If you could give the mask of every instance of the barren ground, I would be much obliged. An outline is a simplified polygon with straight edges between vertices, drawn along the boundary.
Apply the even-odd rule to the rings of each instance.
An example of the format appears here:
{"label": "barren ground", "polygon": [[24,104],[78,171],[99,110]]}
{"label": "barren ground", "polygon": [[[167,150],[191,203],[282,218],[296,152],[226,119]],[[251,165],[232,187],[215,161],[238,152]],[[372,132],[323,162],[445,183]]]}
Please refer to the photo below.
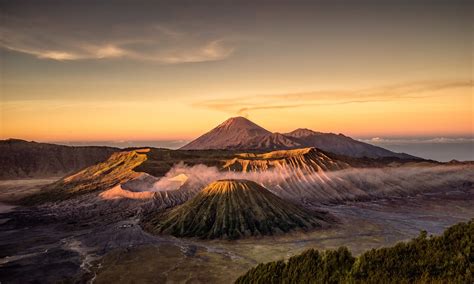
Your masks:
{"label": "barren ground", "polygon": [[[359,254],[367,249],[389,245],[415,237],[423,229],[432,234],[439,234],[448,226],[474,217],[474,190],[439,193],[435,195],[420,195],[410,198],[351,203],[324,207],[340,220],[333,228],[305,233],[294,233],[280,236],[232,241],[206,241],[152,236],[142,231],[129,205],[104,201],[87,208],[88,216],[83,218],[83,211],[77,210],[73,203],[57,207],[32,209],[2,205],[0,216],[0,281],[7,283],[24,283],[38,278],[45,282],[54,282],[61,280],[92,281],[98,283],[118,282],[123,283],[186,283],[230,283],[255,264],[289,257],[309,248],[328,249],[346,245],[354,254]],[[4,202],[14,200],[20,195],[38,190],[38,186],[53,180],[0,181],[0,200]],[[99,208],[109,208],[105,212]]]}

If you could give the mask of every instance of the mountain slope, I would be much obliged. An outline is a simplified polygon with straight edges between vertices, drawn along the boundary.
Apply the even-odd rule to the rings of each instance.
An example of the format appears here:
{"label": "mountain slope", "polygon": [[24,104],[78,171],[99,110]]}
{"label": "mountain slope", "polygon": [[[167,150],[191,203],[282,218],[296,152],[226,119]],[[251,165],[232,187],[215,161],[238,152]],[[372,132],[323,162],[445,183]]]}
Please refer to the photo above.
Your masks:
{"label": "mountain slope", "polygon": [[322,213],[311,212],[283,200],[255,182],[247,180],[218,180],[210,184],[191,200],[177,207],[167,211],[150,215],[143,220],[142,224],[145,229],[156,234],[169,234],[179,237],[196,237],[206,239],[213,239],[217,238],[234,239],[246,236],[269,235],[282,232],[287,232],[294,229],[308,229],[320,227],[326,222],[327,217]]}
{"label": "mountain slope", "polygon": [[260,154],[252,153],[246,153],[238,154],[236,158],[226,161],[226,164],[221,168],[224,170],[250,172],[260,172],[274,169],[281,172],[286,171],[295,173],[300,172],[308,174],[320,171],[340,170],[351,167],[348,164],[331,158],[314,148],[302,148],[304,149],[282,150]]}
{"label": "mountain slope", "polygon": [[412,159],[416,157],[402,153],[395,153],[386,149],[365,143],[355,140],[342,134],[326,133],[317,132],[307,129],[297,129],[283,135],[295,139],[295,142],[301,146],[306,147],[316,147],[322,150],[340,155],[352,157],[365,157],[372,158],[395,157],[405,159]]}
{"label": "mountain slope", "polygon": [[403,159],[415,159],[417,158],[403,153],[397,153],[375,146],[355,140],[342,134],[326,133],[317,132],[307,129],[299,129],[285,134],[275,133],[271,133],[245,118],[241,117],[235,117],[227,120],[217,127],[181,148],[183,150],[221,149],[236,150],[249,150],[264,151],[315,147],[325,151],[340,155],[359,158],[363,157],[374,158],[378,158],[393,157]]}
{"label": "mountain slope", "polygon": [[[183,203],[193,197],[203,187],[194,187],[186,184],[187,177],[183,175],[178,175],[174,177],[163,177],[159,178],[139,170],[139,167],[157,156],[161,157],[163,152],[171,154],[172,150],[151,149],[145,148],[119,152],[113,154],[105,161],[89,167],[42,188],[40,192],[22,199],[23,204],[27,205],[69,200],[84,195],[91,193],[92,200],[96,197],[102,200],[127,200],[146,201],[153,204],[153,208],[166,208],[175,206]],[[155,188],[157,181],[164,182],[168,185],[166,188]],[[159,167],[159,171],[163,170],[163,164],[153,164],[151,165]],[[167,164],[167,172],[174,164]]]}
{"label": "mountain slope", "polygon": [[242,147],[245,149],[269,150],[277,150],[290,149],[301,148],[301,144],[296,140],[279,133],[272,133],[258,136],[253,138],[246,142],[246,144]]}
{"label": "mountain slope", "polygon": [[41,193],[32,196],[23,201],[27,204],[48,201],[57,201],[67,199],[78,195],[112,188],[117,185],[127,182],[140,176],[140,173],[133,170],[147,159],[146,152],[150,149],[141,149],[139,150],[125,151],[112,154],[110,158],[105,161],[84,169],[74,174],[64,178],[44,188]]}
{"label": "mountain slope", "polygon": [[119,149],[110,147],[97,147],[93,146],[81,147],[58,145],[53,144],[32,142],[16,139],[0,140],[0,179],[35,178],[44,177],[63,176],[107,159],[111,154],[119,151]]}
{"label": "mountain slope", "polygon": [[[230,151],[206,150],[189,151],[185,150],[139,149],[115,153],[105,161],[81,170],[50,185],[43,187],[39,193],[26,200],[26,204],[65,200],[93,192],[96,197],[102,192],[110,190],[103,199],[137,199],[134,197],[146,195],[151,198],[156,208],[165,208],[181,204],[193,197],[207,184],[220,179],[249,179],[261,184],[280,197],[295,202],[330,203],[353,200],[362,200],[410,195],[418,193],[453,189],[466,191],[473,182],[472,165],[465,164],[451,165],[397,159],[393,160],[361,158],[342,159],[336,155],[313,148],[281,150],[264,153],[237,153]],[[135,194],[146,190],[154,194]]]}
{"label": "mountain slope", "polygon": [[240,149],[245,146],[248,142],[257,137],[271,134],[272,133],[245,118],[241,117],[234,117],[227,120],[212,130],[186,145],[181,148],[183,150],[193,150],[216,149]]}

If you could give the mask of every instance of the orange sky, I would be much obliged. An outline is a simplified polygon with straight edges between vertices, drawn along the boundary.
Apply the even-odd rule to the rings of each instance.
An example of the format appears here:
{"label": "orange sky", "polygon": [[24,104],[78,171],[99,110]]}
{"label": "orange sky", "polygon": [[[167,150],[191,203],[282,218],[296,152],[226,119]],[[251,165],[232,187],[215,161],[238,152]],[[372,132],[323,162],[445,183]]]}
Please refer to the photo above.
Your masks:
{"label": "orange sky", "polygon": [[[319,131],[342,133],[357,137],[414,136],[473,136],[472,20],[466,7],[459,3],[428,5],[421,0],[403,4],[395,1],[380,5],[370,1],[365,4],[343,6],[308,2],[267,5],[212,5],[200,4],[157,6],[152,3],[131,6],[121,3],[112,7],[92,1],[86,5],[41,5],[34,1],[4,4],[1,15],[5,22],[2,28],[0,94],[0,139],[15,138],[44,141],[151,140],[191,139],[211,129],[229,117],[243,115],[271,131],[284,132],[303,127]],[[110,15],[103,17],[101,10],[106,8]],[[83,13],[88,13],[88,22],[84,21]]]}
{"label": "orange sky", "polygon": [[[195,101],[175,100],[112,101],[86,102],[80,101],[72,102],[56,100],[52,101],[28,101],[4,104],[2,111],[3,121],[2,134],[3,138],[12,137],[44,141],[77,140],[140,140],[167,139],[190,139],[207,131],[229,117],[236,115],[244,115],[264,127],[272,131],[284,132],[303,127],[325,132],[339,132],[358,137],[364,136],[464,136],[473,134],[472,86],[468,84],[441,90],[433,90],[411,94],[407,97],[392,97],[376,94],[367,97],[360,94],[358,100],[346,95],[321,98],[319,94],[304,96],[291,94],[262,99],[258,97],[235,98],[228,101]],[[252,105],[246,111],[238,110]]]}

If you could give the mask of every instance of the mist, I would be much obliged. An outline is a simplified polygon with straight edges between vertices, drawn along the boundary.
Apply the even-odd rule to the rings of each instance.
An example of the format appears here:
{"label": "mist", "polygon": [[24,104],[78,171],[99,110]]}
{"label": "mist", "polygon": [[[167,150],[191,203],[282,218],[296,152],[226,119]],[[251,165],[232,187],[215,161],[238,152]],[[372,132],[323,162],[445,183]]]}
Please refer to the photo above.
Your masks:
{"label": "mist", "polygon": [[[263,171],[249,172],[220,171],[215,167],[210,167],[201,164],[192,166],[188,166],[183,163],[178,163],[164,177],[154,184],[152,191],[173,190],[177,189],[182,190],[187,189],[197,192],[213,181],[224,179],[245,179],[254,181],[262,185],[278,196],[299,201],[319,202],[323,203],[356,200],[410,196],[419,194],[436,192],[446,194],[458,190],[466,191],[474,189],[474,171],[472,165],[463,165],[407,166],[399,167],[347,169],[329,172],[304,172],[300,170],[272,169]],[[170,181],[178,175],[186,176],[187,180],[178,186]]]}
{"label": "mist", "polygon": [[[274,170],[270,170],[257,172],[245,172],[221,171],[216,167],[211,167],[201,164],[192,166],[188,166],[181,162],[172,167],[159,181],[155,182],[151,191],[175,190],[184,185],[188,188],[199,190],[213,181],[225,179],[245,179],[254,181],[263,185],[270,184],[284,180],[290,177],[294,173]],[[186,184],[182,183],[179,187],[173,182],[174,178],[183,175],[187,177]]]}

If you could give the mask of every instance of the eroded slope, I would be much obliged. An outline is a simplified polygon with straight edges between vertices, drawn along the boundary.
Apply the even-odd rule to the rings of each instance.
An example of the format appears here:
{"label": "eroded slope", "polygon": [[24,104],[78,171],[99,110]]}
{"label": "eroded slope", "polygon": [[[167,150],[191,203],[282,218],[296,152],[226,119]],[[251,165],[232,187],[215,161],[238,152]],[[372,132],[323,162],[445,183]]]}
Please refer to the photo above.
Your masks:
{"label": "eroded slope", "polygon": [[171,210],[149,216],[143,221],[143,225],[146,230],[158,234],[169,234],[179,237],[195,237],[208,239],[221,238],[233,239],[247,236],[270,235],[277,233],[286,232],[295,229],[309,229],[321,227],[326,224],[327,216],[323,213],[311,212],[283,200],[255,182],[247,180],[219,180],[210,184],[191,200]]}
{"label": "eroded slope", "polygon": [[60,180],[44,188],[42,193],[33,196],[25,200],[26,203],[32,203],[46,201],[55,201],[67,199],[79,195],[111,188],[119,184],[124,183],[141,175],[133,169],[143,163],[147,158],[146,153],[150,149],[142,149],[140,150],[125,151],[112,154],[110,158],[105,161],[89,167],[74,174]]}
{"label": "eroded slope", "polygon": [[338,170],[350,167],[347,163],[332,159],[322,152],[314,148],[304,148],[302,149],[284,150],[274,151],[262,154],[252,153],[246,153],[238,154],[237,157],[226,161],[225,165],[221,168],[224,170],[249,172],[264,171],[274,169],[281,171],[291,171],[309,173],[321,171]]}

